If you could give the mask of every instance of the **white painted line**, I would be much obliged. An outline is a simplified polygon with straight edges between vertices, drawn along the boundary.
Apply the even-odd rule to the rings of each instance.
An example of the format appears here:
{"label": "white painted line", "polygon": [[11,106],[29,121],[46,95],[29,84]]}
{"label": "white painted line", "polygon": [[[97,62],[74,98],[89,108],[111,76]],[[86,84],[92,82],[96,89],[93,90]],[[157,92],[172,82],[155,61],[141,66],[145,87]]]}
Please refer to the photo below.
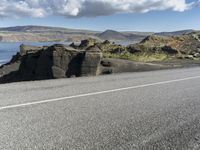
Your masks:
{"label": "white painted line", "polygon": [[34,102],[24,103],[20,104],[12,105],[1,107],[0,106],[0,110],[2,110],[14,108],[29,106],[34,105],[47,103],[59,101],[62,101],[75,98],[85,97],[90,96],[103,94],[115,92],[128,90],[140,88],[148,87],[157,85],[168,84],[170,83],[184,81],[189,80],[196,79],[200,78],[200,76],[195,76],[193,77],[189,77],[180,79],[164,81],[160,82],[153,83],[141,85],[133,86],[122,88],[115,89],[103,91],[97,92],[88,93],[84,94],[77,95],[64,97],[52,99],[47,100],[43,100]]}

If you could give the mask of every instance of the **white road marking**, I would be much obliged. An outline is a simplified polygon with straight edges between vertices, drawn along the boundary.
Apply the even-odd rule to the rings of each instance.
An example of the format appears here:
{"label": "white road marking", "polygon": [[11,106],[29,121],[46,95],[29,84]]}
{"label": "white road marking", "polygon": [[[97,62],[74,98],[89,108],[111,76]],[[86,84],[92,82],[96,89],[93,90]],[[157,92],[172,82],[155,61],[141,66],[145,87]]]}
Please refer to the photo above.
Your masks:
{"label": "white road marking", "polygon": [[196,79],[200,78],[200,76],[195,76],[193,77],[189,77],[180,79],[164,81],[160,82],[153,83],[141,85],[133,86],[122,88],[115,89],[103,91],[97,92],[88,93],[84,94],[77,95],[64,97],[52,99],[44,100],[33,102],[19,104],[4,106],[5,107],[0,107],[0,110],[2,110],[14,108],[29,106],[34,105],[48,103],[53,102],[66,100],[76,98],[85,97],[90,96],[103,94],[115,92],[121,91],[134,89],[148,87],[157,85],[168,84],[170,83],[184,81],[189,80]]}

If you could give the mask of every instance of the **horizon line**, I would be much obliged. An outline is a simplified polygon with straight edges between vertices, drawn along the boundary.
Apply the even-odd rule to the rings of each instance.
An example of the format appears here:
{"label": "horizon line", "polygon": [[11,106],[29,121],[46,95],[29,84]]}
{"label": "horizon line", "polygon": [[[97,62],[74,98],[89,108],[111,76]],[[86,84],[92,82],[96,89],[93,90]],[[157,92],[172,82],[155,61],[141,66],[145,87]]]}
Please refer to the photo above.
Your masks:
{"label": "horizon line", "polygon": [[69,29],[74,30],[82,30],[98,32],[103,32],[109,30],[121,32],[142,32],[153,33],[168,32],[172,32],[183,31],[187,30],[200,31],[200,29],[195,29],[189,28],[191,29],[187,28],[177,30],[173,30],[157,31],[148,31],[142,30],[144,31],[140,30],[133,30],[129,29],[125,30],[124,28],[124,30],[110,29],[109,28],[105,29],[99,30],[84,28],[77,28],[62,26],[55,26],[47,25],[27,24],[28,25],[24,25],[8,26],[0,26],[0,28],[6,28],[21,27],[25,27],[29,26],[32,27],[30,26],[41,27],[57,28]]}

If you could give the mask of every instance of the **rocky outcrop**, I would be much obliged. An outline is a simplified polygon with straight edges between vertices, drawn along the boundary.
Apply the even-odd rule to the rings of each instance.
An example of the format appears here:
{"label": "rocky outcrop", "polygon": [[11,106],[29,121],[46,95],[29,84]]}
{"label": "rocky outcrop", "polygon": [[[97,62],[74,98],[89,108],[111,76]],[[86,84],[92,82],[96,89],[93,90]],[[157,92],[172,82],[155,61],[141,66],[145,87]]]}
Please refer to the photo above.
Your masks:
{"label": "rocky outcrop", "polygon": [[117,59],[109,58],[104,58],[103,60],[102,58],[100,69],[99,67],[99,72],[101,75],[117,73],[130,72],[148,71],[153,70],[157,70],[170,68],[170,66],[166,65],[157,64],[149,63],[136,62],[128,60]]}
{"label": "rocky outcrop", "polygon": [[[125,59],[134,58],[139,56],[144,57],[148,56],[148,53],[151,56],[159,56],[160,53],[165,55],[170,61],[178,59],[181,60],[193,60],[198,61],[197,64],[199,63],[200,57],[200,38],[199,34],[193,34],[184,35],[179,37],[172,37],[150,36],[145,39],[139,43],[126,46],[119,45],[108,41],[101,42],[94,39],[83,40],[80,45],[76,45],[73,43],[69,46],[64,45],[60,44],[56,44],[48,47],[39,47],[23,45],[20,46],[20,51],[12,58],[10,62],[0,67],[0,83],[4,83],[20,81],[28,81],[35,80],[52,79],[65,78],[87,76],[91,76],[116,73],[127,72],[144,71],[162,69],[174,67],[173,63],[169,66],[162,63],[164,60],[159,59],[161,64],[154,62],[148,63],[140,62],[136,62],[128,60],[122,60]],[[120,59],[112,59],[114,58],[122,58]]]}
{"label": "rocky outcrop", "polygon": [[180,56],[184,58],[184,57],[189,58],[191,54],[194,58],[200,58],[200,33],[190,33],[192,34],[187,34],[180,36],[172,37],[160,36],[152,35],[147,37],[139,43],[133,44],[126,46],[120,45],[110,42],[107,40],[103,42],[100,42],[96,40],[91,39],[85,40],[81,42],[80,46],[76,46],[72,44],[72,47],[80,49],[84,49],[95,45],[104,53],[119,54],[127,53],[125,54],[151,54],[151,55],[155,54],[160,53],[175,57],[179,58]]}
{"label": "rocky outcrop", "polygon": [[200,33],[189,33],[191,34],[186,34],[181,36],[171,37],[155,36],[150,36],[146,38],[140,43],[139,44],[139,49],[142,50],[146,49],[149,51],[157,51],[164,52],[168,54],[173,54],[171,55],[177,54],[185,56],[193,55],[194,57],[198,57],[200,52],[199,50],[200,48],[200,43],[199,36],[200,38]]}
{"label": "rocky outcrop", "polygon": [[42,80],[47,79],[52,79],[65,78],[85,76],[92,76],[115,73],[135,71],[145,71],[149,69],[158,69],[161,67],[158,65],[154,65],[143,63],[137,63],[132,61],[116,59],[103,58],[103,52],[107,51],[114,53],[119,53],[127,49],[126,47],[112,43],[108,41],[102,42],[102,43],[92,39],[88,39],[81,42],[81,44],[77,46],[74,44],[67,46],[61,44],[57,44],[47,47],[39,47],[24,45],[20,45],[20,51],[12,58],[10,62],[0,67],[0,83],[4,83],[22,81]]}
{"label": "rocky outcrop", "polygon": [[82,65],[82,69],[81,74],[85,76],[92,75],[98,75],[99,73],[98,68],[99,70],[99,65],[96,65],[101,63],[98,61],[101,61],[103,57],[102,53],[98,46],[94,45],[95,46],[92,46],[86,49],[85,55]]}
{"label": "rocky outcrop", "polygon": [[109,56],[117,56],[120,58],[126,58],[123,56],[143,56],[141,55],[148,56],[153,56],[160,55],[164,56],[164,54],[166,58],[181,59],[192,59],[192,60],[196,59],[200,60],[200,32],[195,32],[197,33],[192,33],[174,37],[161,36],[153,35],[147,37],[139,43],[133,44],[126,46],[119,45],[106,41],[102,43],[97,44],[104,53],[109,53],[108,57]]}
{"label": "rocky outcrop", "polygon": [[3,65],[0,69],[0,76],[1,74],[0,82],[2,83],[18,81],[26,81],[35,80],[52,79],[70,77],[78,77],[83,76],[98,75],[98,67],[100,63],[102,55],[100,50],[93,47],[86,50],[79,50],[59,44],[48,47],[38,47],[28,46],[22,45],[20,52],[15,56],[13,58],[8,64]]}

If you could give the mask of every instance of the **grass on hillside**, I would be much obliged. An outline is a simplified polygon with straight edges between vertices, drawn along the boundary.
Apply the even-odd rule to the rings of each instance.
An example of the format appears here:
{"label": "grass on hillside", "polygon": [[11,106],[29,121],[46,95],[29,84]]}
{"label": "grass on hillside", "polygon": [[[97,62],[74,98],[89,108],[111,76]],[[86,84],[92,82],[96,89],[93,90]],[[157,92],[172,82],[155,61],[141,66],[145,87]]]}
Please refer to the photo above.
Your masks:
{"label": "grass on hillside", "polygon": [[109,53],[105,53],[103,54],[104,58],[113,58],[122,59],[134,61],[141,62],[146,62],[161,61],[168,59],[168,55],[164,53],[153,53],[155,54],[143,53],[133,54],[127,53],[115,54]]}

